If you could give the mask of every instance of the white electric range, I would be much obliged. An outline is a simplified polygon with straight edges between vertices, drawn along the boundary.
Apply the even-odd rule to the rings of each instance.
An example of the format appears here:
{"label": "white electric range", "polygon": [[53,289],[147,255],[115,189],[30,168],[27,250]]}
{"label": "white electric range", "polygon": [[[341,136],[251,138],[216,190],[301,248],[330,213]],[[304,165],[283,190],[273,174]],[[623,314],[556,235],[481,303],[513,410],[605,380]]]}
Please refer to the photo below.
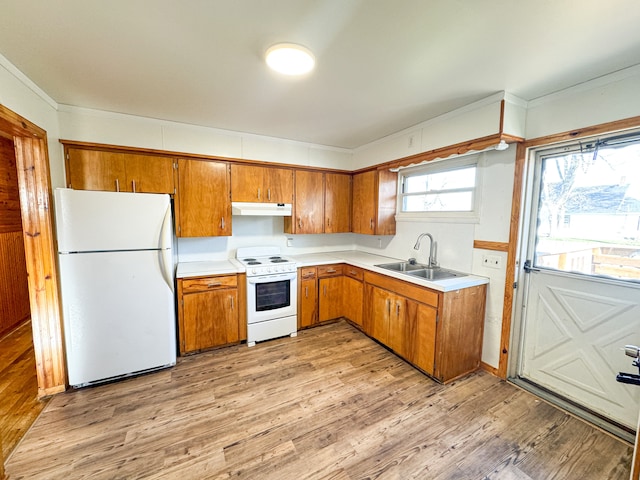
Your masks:
{"label": "white electric range", "polygon": [[285,336],[297,336],[297,265],[293,260],[281,255],[279,247],[273,246],[262,247],[242,247],[237,249],[236,258],[246,269],[247,287],[247,344],[251,347],[257,342]]}

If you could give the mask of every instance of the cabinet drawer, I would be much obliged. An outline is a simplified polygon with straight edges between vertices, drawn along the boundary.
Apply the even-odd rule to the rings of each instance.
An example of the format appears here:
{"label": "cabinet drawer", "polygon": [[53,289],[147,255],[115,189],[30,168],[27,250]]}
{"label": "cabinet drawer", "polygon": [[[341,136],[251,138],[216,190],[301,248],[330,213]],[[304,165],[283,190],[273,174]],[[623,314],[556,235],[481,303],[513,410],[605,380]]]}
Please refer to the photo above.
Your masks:
{"label": "cabinet drawer", "polygon": [[343,274],[346,276],[362,281],[363,279],[363,270],[357,267],[354,267],[349,265],[345,265],[343,269]]}
{"label": "cabinet drawer", "polygon": [[337,276],[343,274],[343,270],[344,264],[336,264],[334,265],[324,265],[318,267],[318,276],[321,277]]}
{"label": "cabinet drawer", "polygon": [[237,275],[227,275],[225,276],[220,276],[199,278],[187,279],[182,279],[182,290],[184,294],[232,287],[237,287]]}
{"label": "cabinet drawer", "polygon": [[304,267],[299,269],[300,280],[304,280],[316,278],[316,267]]}

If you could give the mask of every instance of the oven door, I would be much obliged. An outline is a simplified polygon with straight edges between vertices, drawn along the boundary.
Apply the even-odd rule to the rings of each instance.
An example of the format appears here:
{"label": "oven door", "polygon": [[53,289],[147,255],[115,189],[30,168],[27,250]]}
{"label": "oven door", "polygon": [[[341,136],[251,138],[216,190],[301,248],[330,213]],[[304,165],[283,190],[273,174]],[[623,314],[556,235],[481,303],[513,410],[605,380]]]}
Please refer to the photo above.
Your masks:
{"label": "oven door", "polygon": [[253,277],[247,277],[247,319],[248,323],[255,323],[289,316],[293,316],[297,314],[297,272],[291,272],[280,274],[268,275]]}

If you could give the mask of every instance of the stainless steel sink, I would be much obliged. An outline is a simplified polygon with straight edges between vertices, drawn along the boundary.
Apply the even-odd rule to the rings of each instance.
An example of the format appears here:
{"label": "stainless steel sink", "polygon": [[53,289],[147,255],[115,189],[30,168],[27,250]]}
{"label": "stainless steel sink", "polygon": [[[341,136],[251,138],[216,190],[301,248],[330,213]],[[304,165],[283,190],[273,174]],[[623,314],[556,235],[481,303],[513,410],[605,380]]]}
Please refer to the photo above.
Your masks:
{"label": "stainless steel sink", "polygon": [[463,273],[439,268],[429,268],[425,269],[407,272],[405,274],[426,279],[429,280],[440,280],[458,277],[463,277],[468,275]]}
{"label": "stainless steel sink", "polygon": [[463,277],[468,275],[463,273],[445,269],[438,267],[430,267],[424,264],[405,262],[397,262],[395,263],[382,264],[374,265],[378,267],[416,277],[434,281],[458,277]]}
{"label": "stainless steel sink", "polygon": [[395,262],[397,263],[380,264],[375,266],[398,272],[409,272],[428,268],[428,266],[423,264],[406,262]]}

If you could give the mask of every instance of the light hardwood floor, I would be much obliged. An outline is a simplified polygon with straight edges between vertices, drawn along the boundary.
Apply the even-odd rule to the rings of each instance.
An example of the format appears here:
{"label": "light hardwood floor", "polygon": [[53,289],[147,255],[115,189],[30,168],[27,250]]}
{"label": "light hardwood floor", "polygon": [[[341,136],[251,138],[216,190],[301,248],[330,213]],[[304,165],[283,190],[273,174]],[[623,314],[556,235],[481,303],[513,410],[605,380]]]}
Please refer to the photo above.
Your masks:
{"label": "light hardwood floor", "polygon": [[633,448],[484,371],[444,386],[437,384],[343,321],[300,332],[298,337],[264,342],[250,349],[243,345],[182,358],[175,368],[113,384],[56,395],[6,463],[10,479],[205,479],[401,479],[627,479]]}
{"label": "light hardwood floor", "polygon": [[12,451],[46,405],[47,400],[37,400],[38,392],[36,374],[35,358],[32,339],[31,324],[28,320],[12,332],[0,339],[0,434],[2,451],[5,457]]}

